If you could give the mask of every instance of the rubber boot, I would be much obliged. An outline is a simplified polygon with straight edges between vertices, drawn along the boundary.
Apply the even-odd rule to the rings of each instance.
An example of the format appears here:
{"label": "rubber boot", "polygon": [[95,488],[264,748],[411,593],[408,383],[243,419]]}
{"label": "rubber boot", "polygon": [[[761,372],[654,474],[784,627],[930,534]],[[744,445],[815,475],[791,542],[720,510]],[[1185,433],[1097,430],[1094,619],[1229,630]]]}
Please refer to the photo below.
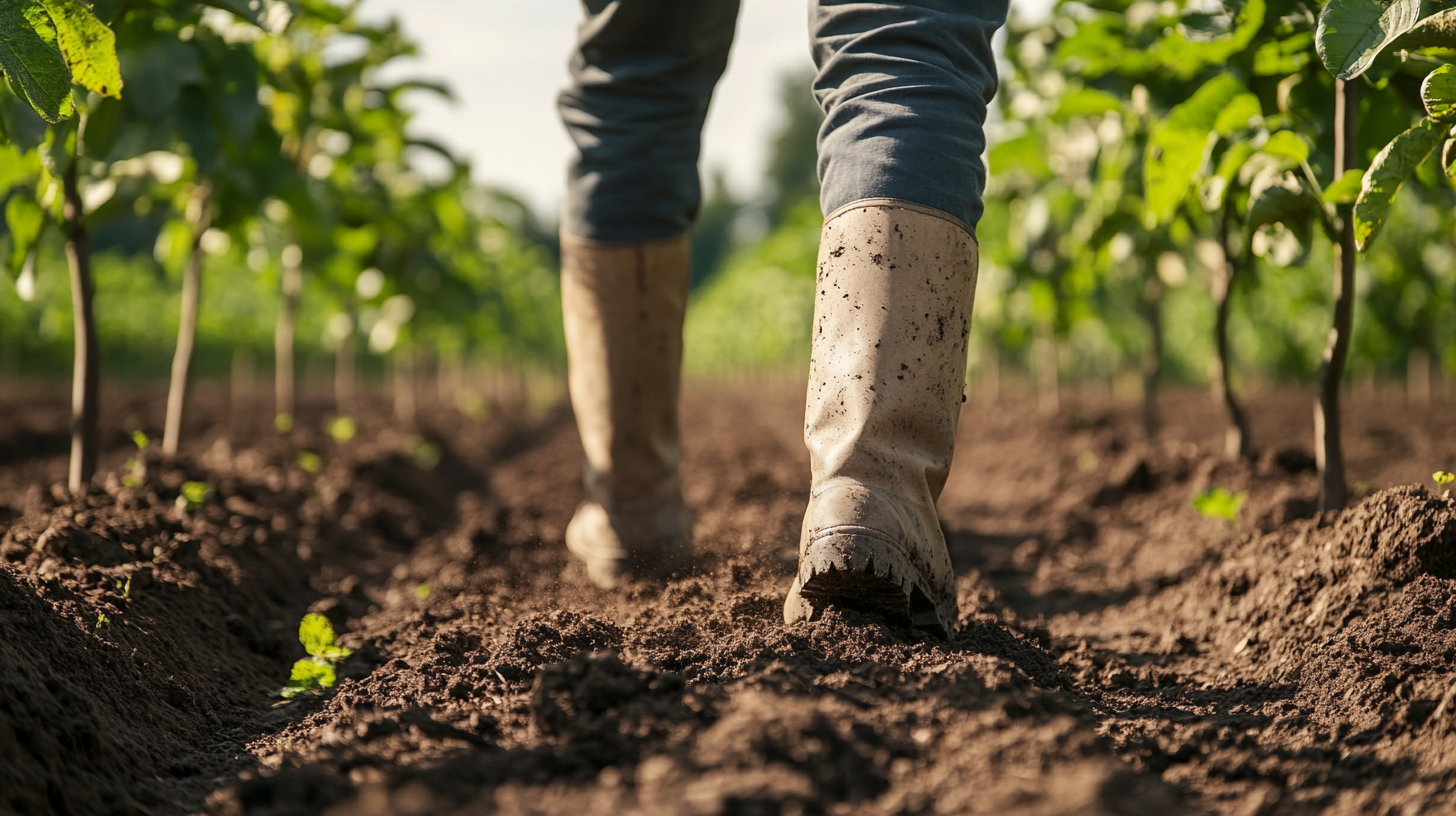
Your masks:
{"label": "rubber boot", "polygon": [[678,414],[683,323],[689,284],[690,236],[633,244],[597,244],[562,233],[562,302],[568,355],[570,396],[585,454],[585,497],[564,535],[570,552],[584,561],[591,581],[607,589],[629,579],[662,577],[687,567],[692,559],[691,514],[683,500],[678,468],[680,455]]}
{"label": "rubber boot", "polygon": [[784,621],[815,620],[829,605],[879,613],[893,623],[927,629],[945,638],[956,631],[958,619],[954,574],[935,506],[950,468],[963,392],[967,346],[978,259],[977,241],[963,222],[943,212],[893,199],[871,199],[851,204],[828,216],[821,235],[805,433],[812,469],[811,496],[801,531],[798,573],[786,599]]}

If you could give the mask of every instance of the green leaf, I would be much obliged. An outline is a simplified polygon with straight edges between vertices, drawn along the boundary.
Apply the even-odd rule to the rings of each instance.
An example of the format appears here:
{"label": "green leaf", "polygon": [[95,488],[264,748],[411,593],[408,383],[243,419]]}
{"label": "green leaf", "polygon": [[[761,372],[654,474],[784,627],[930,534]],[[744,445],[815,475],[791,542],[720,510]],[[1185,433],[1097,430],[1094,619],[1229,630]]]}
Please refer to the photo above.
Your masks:
{"label": "green leaf", "polygon": [[90,8],[79,0],[42,0],[56,28],[60,50],[69,66],[73,82],[101,95],[120,98],[122,82],[115,44],[115,34],[91,12]]}
{"label": "green leaf", "polygon": [[1396,195],[1404,182],[1446,137],[1449,127],[1427,118],[1395,138],[1377,154],[1365,176],[1363,186],[1354,208],[1354,225],[1357,248],[1362,252],[1366,251],[1385,223]]}
{"label": "green leaf", "polygon": [[1262,117],[1262,110],[1257,96],[1247,92],[1236,97],[1219,113],[1214,129],[1220,136],[1226,136],[1237,131],[1249,128],[1251,124]]}
{"label": "green leaf", "polygon": [[283,697],[291,698],[307,692],[332,687],[336,682],[336,673],[334,668],[327,663],[305,658],[298,661],[294,664],[288,684],[281,692]]}
{"label": "green leaf", "polygon": [[1236,522],[1242,506],[1247,497],[1247,491],[1241,491],[1235,494],[1222,487],[1215,487],[1199,492],[1193,499],[1193,506],[1196,512],[1205,517],[1220,518],[1231,523]]}
{"label": "green leaf", "polygon": [[1246,141],[1239,141],[1229,145],[1220,157],[1216,171],[1203,182],[1202,195],[1205,209],[1212,213],[1222,208],[1230,186],[1239,173],[1244,164],[1255,152],[1253,147]]}
{"label": "green leaf", "polygon": [[1172,109],[1167,116],[1153,128],[1146,153],[1144,171],[1146,204],[1149,215],[1155,223],[1166,223],[1187,195],[1208,151],[1220,115],[1234,100],[1247,92],[1242,83],[1227,74],[1221,74],[1208,81],[1186,101]]}
{"label": "green leaf", "polygon": [[1411,51],[1434,47],[1451,48],[1456,49],[1456,7],[1437,12],[1421,20],[1393,42],[1390,48]]}
{"label": "green leaf", "polygon": [[300,625],[299,638],[305,649],[312,656],[332,661],[337,661],[351,654],[351,650],[338,645],[337,636],[331,624],[325,616],[314,613],[310,613],[304,616]]}
{"label": "green leaf", "polygon": [[47,122],[55,123],[70,116],[74,110],[71,92],[71,74],[57,41],[57,31],[40,0],[3,0],[0,4],[0,64],[11,86]]}
{"label": "green leaf", "polygon": [[1246,223],[1248,230],[1255,230],[1267,224],[1282,223],[1291,226],[1307,221],[1310,215],[1316,211],[1316,200],[1296,183],[1285,181],[1255,188],[1252,193]]}
{"label": "green leaf", "polygon": [[1420,17],[1420,0],[1394,0],[1390,3],[1379,0],[1331,0],[1321,11],[1316,32],[1316,48],[1326,68],[1340,79],[1347,80],[1360,76],[1388,44],[1412,28]]}
{"label": "green leaf", "polygon": [[1121,100],[1116,96],[1104,91],[1088,88],[1081,88],[1063,95],[1053,116],[1055,121],[1064,121],[1074,118],[1101,116],[1109,112],[1116,112],[1122,109]]}
{"label": "green leaf", "polygon": [[1432,119],[1439,121],[1449,121],[1456,118],[1456,66],[1448,63],[1439,67],[1427,76],[1421,85],[1421,97],[1426,110]]}
{"label": "green leaf", "polygon": [[33,150],[23,150],[17,145],[6,142],[0,142],[0,197],[16,185],[32,181],[39,174],[41,167],[39,154]]}
{"label": "green leaf", "polygon": [[1323,195],[1323,203],[1342,205],[1354,204],[1362,188],[1365,171],[1361,169],[1349,169],[1340,178],[1325,188]]}
{"label": "green leaf", "polygon": [[5,209],[6,226],[12,238],[11,253],[7,263],[12,274],[19,274],[26,259],[39,241],[45,225],[45,212],[31,195],[18,194],[10,197]]}
{"label": "green leaf", "polygon": [[1309,144],[1299,135],[1291,131],[1283,130],[1273,133],[1266,143],[1259,150],[1270,156],[1297,164],[1302,164],[1308,160],[1310,151]]}
{"label": "green leaf", "polygon": [[1456,174],[1456,139],[1448,139],[1443,146],[1441,158],[1441,163],[1443,171],[1448,175]]}

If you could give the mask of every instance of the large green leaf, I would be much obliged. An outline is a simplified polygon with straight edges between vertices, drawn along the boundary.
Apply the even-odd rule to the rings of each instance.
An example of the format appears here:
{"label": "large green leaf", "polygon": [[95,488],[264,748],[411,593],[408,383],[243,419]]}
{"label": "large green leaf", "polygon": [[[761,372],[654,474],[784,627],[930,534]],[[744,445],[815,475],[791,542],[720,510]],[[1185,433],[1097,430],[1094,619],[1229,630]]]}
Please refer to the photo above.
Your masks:
{"label": "large green leaf", "polygon": [[1234,98],[1220,113],[1215,123],[1215,131],[1221,136],[1226,136],[1236,131],[1251,127],[1262,117],[1262,110],[1258,97],[1250,92]]}
{"label": "large green leaf", "polygon": [[1353,204],[1357,199],[1363,185],[1364,169],[1349,169],[1341,177],[1326,187],[1323,192],[1323,201],[1330,204],[1341,205]]}
{"label": "large green leaf", "polygon": [[5,221],[12,240],[8,266],[12,274],[18,274],[27,258],[39,240],[44,227],[45,215],[43,210],[30,194],[18,194],[10,197],[5,208]]}
{"label": "large green leaf", "polygon": [[1456,8],[1450,8],[1435,13],[1421,20],[1398,38],[1391,44],[1392,48],[1412,51],[1431,47],[1456,48]]}
{"label": "large green leaf", "polygon": [[0,142],[0,197],[18,184],[29,182],[40,173],[41,165],[38,153],[33,150],[23,150],[17,145],[7,142]]}
{"label": "large green leaf", "polygon": [[1341,79],[1352,79],[1363,73],[1386,46],[1413,27],[1419,18],[1421,0],[1331,0],[1321,12],[1316,33],[1316,48],[1327,69]]}
{"label": "large green leaf", "polygon": [[71,115],[74,109],[71,92],[71,75],[57,40],[56,29],[40,0],[0,0],[0,64],[12,88],[33,107],[36,112],[48,122],[55,123]]}
{"label": "large green leaf", "polygon": [[1456,65],[1444,64],[1429,74],[1422,83],[1421,94],[1424,105],[1431,118],[1437,121],[1449,121],[1456,118]]}
{"label": "large green leaf", "polygon": [[1266,143],[1260,148],[1261,152],[1279,159],[1287,161],[1297,165],[1307,161],[1310,153],[1309,143],[1296,133],[1286,130],[1281,130],[1272,134]]}
{"label": "large green leaf", "polygon": [[1424,118],[1420,123],[1399,135],[1383,148],[1375,158],[1366,174],[1360,195],[1355,204],[1353,215],[1357,248],[1363,252],[1368,248],[1385,223],[1396,195],[1404,182],[1414,173],[1416,169],[1445,138],[1450,129],[1449,125]]}
{"label": "large green leaf", "polygon": [[92,13],[88,6],[78,0],[42,0],[56,28],[60,49],[69,66],[73,82],[101,95],[119,98],[122,84],[116,50],[114,33]]}
{"label": "large green leaf", "polygon": [[1152,130],[1144,164],[1145,197],[1148,215],[1155,223],[1166,223],[1193,187],[1193,181],[1204,161],[1221,114],[1225,109],[1247,92],[1243,84],[1228,74],[1220,74],[1204,84],[1187,100],[1174,108]]}

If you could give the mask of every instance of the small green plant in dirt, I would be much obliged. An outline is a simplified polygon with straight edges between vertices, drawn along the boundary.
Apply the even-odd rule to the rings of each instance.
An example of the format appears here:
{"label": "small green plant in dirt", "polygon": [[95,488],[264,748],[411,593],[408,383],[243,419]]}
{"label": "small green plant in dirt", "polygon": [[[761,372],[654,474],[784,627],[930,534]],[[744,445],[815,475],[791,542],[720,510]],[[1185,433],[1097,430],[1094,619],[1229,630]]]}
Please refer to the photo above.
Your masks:
{"label": "small green plant in dirt", "polygon": [[304,693],[332,687],[336,681],[335,666],[351,654],[351,650],[338,644],[337,635],[328,619],[316,613],[308,613],[300,622],[299,639],[310,656],[299,660],[294,664],[288,684],[281,692],[282,697],[292,698]]}
{"label": "small green plant in dirt", "polygon": [[440,446],[432,441],[419,437],[415,437],[410,440],[409,447],[410,452],[416,464],[421,470],[430,471],[439,465],[442,454]]}
{"label": "small green plant in dirt", "polygon": [[145,482],[147,470],[145,461],[140,454],[150,445],[150,438],[143,432],[139,430],[134,430],[131,435],[132,440],[138,449],[138,455],[128,459],[125,464],[127,472],[121,479],[122,486],[128,489],[134,489],[141,486]]}
{"label": "small green plant in dirt", "polygon": [[322,459],[316,454],[310,451],[304,450],[300,450],[295,455],[295,461],[301,469],[308,473],[313,474],[318,473],[322,467]]}
{"label": "small green plant in dirt", "polygon": [[1200,515],[1209,518],[1220,518],[1230,523],[1236,523],[1243,504],[1248,496],[1246,491],[1232,493],[1223,487],[1213,487],[1197,493],[1192,500],[1193,507]]}
{"label": "small green plant in dirt", "polygon": [[293,419],[290,413],[282,412],[275,415],[274,420],[274,426],[276,431],[280,433],[287,433],[291,431],[293,426]]}
{"label": "small green plant in dirt", "polygon": [[115,584],[117,589],[123,599],[129,599],[132,585],[132,581],[129,576],[124,582],[119,579],[115,580]]}
{"label": "small green plant in dirt", "polygon": [[416,598],[423,601],[428,599],[432,593],[432,589],[428,583],[423,583],[418,585],[415,591]]}
{"label": "small green plant in dirt", "polygon": [[180,494],[176,501],[177,508],[192,511],[199,510],[212,494],[211,488],[206,483],[191,481],[186,481],[182,486]]}
{"label": "small green plant in dirt", "polygon": [[357,432],[357,426],[353,417],[341,416],[329,419],[326,423],[326,430],[336,443],[343,444],[353,439]]}
{"label": "small green plant in dirt", "polygon": [[1438,471],[1433,474],[1433,479],[1437,486],[1442,491],[1441,495],[1446,498],[1450,498],[1451,492],[1448,486],[1454,481],[1456,481],[1456,474],[1444,471]]}
{"label": "small green plant in dirt", "polygon": [[95,631],[98,633],[105,630],[109,630],[111,626],[111,619],[104,613],[98,613],[98,615],[95,626]]}

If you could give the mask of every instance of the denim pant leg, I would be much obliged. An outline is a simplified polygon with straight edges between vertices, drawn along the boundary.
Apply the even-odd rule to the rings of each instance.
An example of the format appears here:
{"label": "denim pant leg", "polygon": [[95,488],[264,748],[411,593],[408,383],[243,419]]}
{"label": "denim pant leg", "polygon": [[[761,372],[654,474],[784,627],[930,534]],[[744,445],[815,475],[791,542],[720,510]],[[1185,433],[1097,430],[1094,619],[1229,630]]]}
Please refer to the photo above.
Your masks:
{"label": "denim pant leg", "polygon": [[559,97],[559,112],[576,149],[569,165],[563,228],[567,233],[584,239],[608,242],[650,241],[682,234],[691,228],[702,198],[698,164],[702,130],[711,94],[725,67],[739,10],[739,0],[583,0],[584,20],[579,29],[579,45],[570,62],[571,84]]}
{"label": "denim pant leg", "polygon": [[973,229],[982,214],[986,171],[981,158],[986,146],[983,128],[989,103],[998,85],[991,38],[1006,19],[1009,0],[811,0],[810,20],[817,73],[813,91],[827,115],[819,134],[821,205],[826,216],[848,203],[869,198],[897,198],[934,208],[958,217]]}

